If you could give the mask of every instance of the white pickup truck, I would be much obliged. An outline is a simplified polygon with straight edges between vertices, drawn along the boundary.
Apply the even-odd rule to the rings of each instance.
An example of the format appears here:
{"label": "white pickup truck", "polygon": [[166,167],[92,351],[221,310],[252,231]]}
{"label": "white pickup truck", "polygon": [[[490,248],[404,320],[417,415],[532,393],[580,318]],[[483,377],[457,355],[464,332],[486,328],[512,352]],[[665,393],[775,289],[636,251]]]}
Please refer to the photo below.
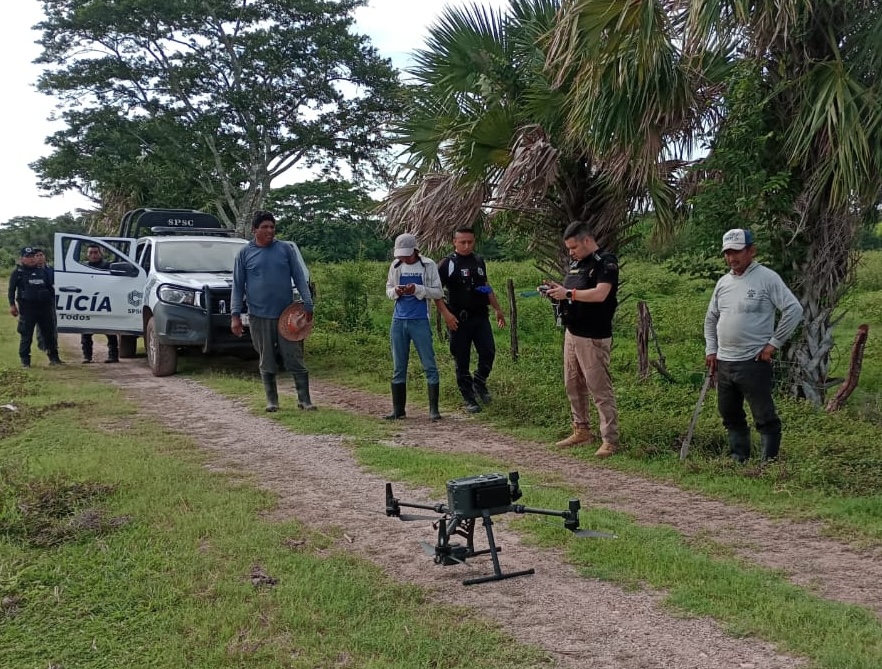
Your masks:
{"label": "white pickup truck", "polygon": [[[98,238],[62,233],[56,234],[54,245],[56,304],[59,332],[119,334],[121,357],[134,357],[138,336],[143,335],[150,369],[156,377],[175,374],[179,349],[198,349],[204,353],[223,352],[246,354],[253,351],[249,333],[238,339],[230,331],[232,273],[235,256],[248,241],[236,237],[212,215],[191,210],[139,209],[125,215],[119,237]],[[99,246],[109,267],[103,270],[86,264],[86,249],[91,243]]]}

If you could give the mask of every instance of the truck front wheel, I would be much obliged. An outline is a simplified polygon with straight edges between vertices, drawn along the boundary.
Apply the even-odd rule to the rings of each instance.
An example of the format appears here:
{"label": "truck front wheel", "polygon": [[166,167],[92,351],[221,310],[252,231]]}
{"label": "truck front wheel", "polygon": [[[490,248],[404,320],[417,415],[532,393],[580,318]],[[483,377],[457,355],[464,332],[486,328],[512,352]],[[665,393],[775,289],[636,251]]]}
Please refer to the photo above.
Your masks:
{"label": "truck front wheel", "polygon": [[152,316],[149,320],[145,329],[145,346],[147,353],[148,363],[153,375],[159,377],[172,375],[176,372],[177,355],[177,351],[175,347],[161,344],[156,333],[155,319]]}

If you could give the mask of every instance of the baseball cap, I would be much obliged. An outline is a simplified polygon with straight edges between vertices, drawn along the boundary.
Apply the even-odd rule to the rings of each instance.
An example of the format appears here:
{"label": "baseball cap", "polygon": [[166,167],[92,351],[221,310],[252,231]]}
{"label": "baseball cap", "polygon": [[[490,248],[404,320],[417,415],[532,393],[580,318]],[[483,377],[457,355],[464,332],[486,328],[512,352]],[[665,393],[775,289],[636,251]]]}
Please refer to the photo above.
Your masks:
{"label": "baseball cap", "polygon": [[28,256],[35,255],[37,251],[36,249],[30,246],[26,246],[21,249],[21,256]]}
{"label": "baseball cap", "polygon": [[395,257],[412,255],[417,250],[417,242],[415,237],[413,234],[405,233],[398,236],[395,241],[395,246],[393,254]]}
{"label": "baseball cap", "polygon": [[749,230],[743,229],[731,229],[723,235],[722,244],[722,250],[741,250],[753,244],[753,235]]}

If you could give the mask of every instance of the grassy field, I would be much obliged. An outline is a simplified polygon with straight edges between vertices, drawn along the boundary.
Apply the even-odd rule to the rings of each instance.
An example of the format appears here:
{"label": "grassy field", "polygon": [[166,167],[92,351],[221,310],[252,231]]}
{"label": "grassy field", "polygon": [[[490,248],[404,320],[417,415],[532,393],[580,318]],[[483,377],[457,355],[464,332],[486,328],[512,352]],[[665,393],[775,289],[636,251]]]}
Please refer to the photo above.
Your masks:
{"label": "grassy field", "polygon": [[[19,411],[0,411],[0,667],[315,667],[339,664],[370,667],[542,666],[546,659],[537,651],[519,647],[492,625],[461,610],[423,606],[425,596],[416,588],[391,583],[369,564],[333,550],[325,536],[310,533],[296,523],[271,523],[262,518],[275,500],[246,482],[205,471],[201,456],[184,435],[170,433],[140,418],[117,391],[97,383],[84,368],[17,370],[13,319],[0,325],[0,404],[14,403]],[[882,458],[879,454],[879,381],[882,370],[873,334],[882,317],[882,256],[869,254],[838,339],[840,365],[845,362],[857,322],[871,323],[861,390],[843,413],[830,416],[794,400],[780,400],[785,426],[784,458],[772,467],[733,467],[721,453],[725,436],[709,396],[685,467],[677,460],[676,443],[688,424],[703,371],[702,319],[710,287],[669,275],[651,264],[627,263],[613,363],[626,450],[603,464],[752,506],[769,514],[819,519],[848,540],[878,545],[882,536]],[[826,669],[875,669],[882,665],[882,625],[874,615],[857,607],[827,601],[789,583],[782,575],[744,563],[717,544],[688,539],[669,529],[641,527],[626,515],[591,509],[582,524],[619,534],[620,542],[562,542],[543,523],[518,522],[534,543],[565,547],[568,560],[586,575],[664,592],[666,604],[685,615],[712,615],[733,635],[757,635]],[[499,263],[489,268],[496,285],[513,278],[521,322],[519,360],[510,359],[507,330],[498,332],[498,358],[491,384],[498,400],[478,418],[519,436],[550,443],[567,432],[569,417],[561,379],[561,334],[553,325],[547,303],[527,295],[541,277],[528,266]],[[386,394],[391,366],[386,331],[391,305],[381,297],[385,264],[355,264],[313,269],[321,290],[317,332],[309,341],[308,362],[312,375]],[[441,489],[446,478],[506,468],[502,463],[383,446],[388,426],[372,418],[325,410],[286,426],[304,431],[347,435],[362,466],[391,478]],[[637,383],[633,332],[637,299],[647,299],[674,384],[658,379]],[[252,374],[214,372],[187,357],[181,372],[261,409],[261,392]],[[437,342],[442,374],[442,404],[449,410],[458,405],[450,357]],[[531,505],[556,507],[570,491],[549,480],[531,493]],[[299,574],[304,578],[281,578],[275,587],[254,587],[249,576],[257,566],[268,575]],[[471,649],[467,658],[445,652],[451,635]],[[417,403],[424,385],[417,365],[410,372]]]}
{"label": "grassy field", "polygon": [[[714,393],[708,395],[692,442],[690,458],[685,466],[678,459],[679,444],[688,427],[704,374],[703,318],[713,285],[680,277],[650,263],[627,261],[622,269],[622,299],[617,318],[612,366],[620,413],[623,453],[604,465],[655,477],[726,499],[743,502],[770,514],[820,519],[834,532],[856,541],[882,542],[882,405],[882,360],[877,333],[882,324],[882,252],[866,253],[857,287],[844,305],[830,376],[844,376],[857,324],[870,324],[860,385],[843,411],[829,415],[803,402],[784,397],[777,400],[785,429],[781,459],[771,467],[734,466],[722,455],[727,448],[725,433],[716,411]],[[498,293],[508,278],[514,282],[519,319],[519,360],[512,360],[509,330],[497,330],[497,360],[490,383],[497,401],[478,418],[519,436],[550,444],[568,433],[570,417],[562,382],[562,333],[554,324],[548,303],[530,295],[542,276],[526,263],[494,263],[487,268]],[[391,371],[387,331],[392,306],[383,293],[385,265],[378,263],[354,263],[347,265],[315,268],[319,289],[318,325],[309,345],[309,366],[314,374],[386,395]],[[637,381],[636,331],[637,300],[648,302],[660,348],[675,384],[656,374],[647,382]],[[443,342],[435,341],[441,371],[442,403],[449,410],[459,405],[451,358]],[[409,369],[410,395],[424,393],[424,381],[417,360]],[[343,331],[343,323],[360,322],[357,331]],[[346,315],[356,311],[361,319]]]}

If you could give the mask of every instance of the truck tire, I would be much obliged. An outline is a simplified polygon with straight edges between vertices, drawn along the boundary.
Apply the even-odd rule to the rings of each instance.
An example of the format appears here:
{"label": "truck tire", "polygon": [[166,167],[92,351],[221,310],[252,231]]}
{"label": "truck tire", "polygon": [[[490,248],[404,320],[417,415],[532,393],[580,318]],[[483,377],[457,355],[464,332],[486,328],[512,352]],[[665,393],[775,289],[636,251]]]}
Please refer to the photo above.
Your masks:
{"label": "truck tire", "polygon": [[161,344],[156,333],[155,320],[152,316],[146,326],[144,335],[148,361],[149,366],[153,375],[159,377],[172,375],[176,372],[177,356],[177,351],[175,347]]}
{"label": "truck tire", "polygon": [[137,346],[137,337],[133,335],[118,335],[119,345],[119,357],[123,359],[128,358],[133,358],[136,356]]}

